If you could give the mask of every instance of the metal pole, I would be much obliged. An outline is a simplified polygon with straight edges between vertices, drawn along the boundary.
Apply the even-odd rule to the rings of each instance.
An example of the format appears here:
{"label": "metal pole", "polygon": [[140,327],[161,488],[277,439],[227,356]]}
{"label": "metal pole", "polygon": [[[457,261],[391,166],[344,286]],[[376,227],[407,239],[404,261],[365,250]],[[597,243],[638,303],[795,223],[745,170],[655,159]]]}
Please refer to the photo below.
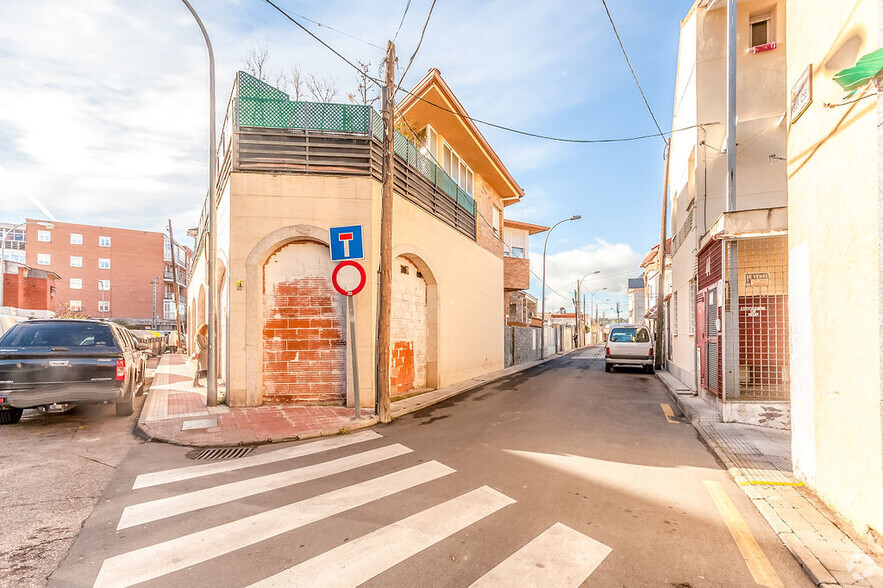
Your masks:
{"label": "metal pole", "polygon": [[666,253],[668,201],[670,158],[670,139],[666,142],[665,155],[665,165],[662,208],[659,249],[658,254],[658,269],[657,316],[655,330],[655,369],[661,370],[663,358],[663,335],[664,331],[663,312],[665,280],[665,257]]}
{"label": "metal pole", "polygon": [[207,406],[217,406],[217,367],[216,363],[215,318],[214,299],[216,278],[215,273],[216,245],[215,231],[216,203],[215,185],[216,181],[216,162],[217,158],[215,136],[215,67],[213,49],[207,30],[196,12],[187,0],[182,0],[195,19],[203,36],[207,48],[209,65],[209,212],[207,238],[208,254],[208,286],[206,316],[208,329],[207,344]]}
{"label": "metal pole", "polygon": [[349,335],[351,352],[353,381],[353,386],[355,410],[355,419],[361,419],[360,394],[356,342],[356,331],[354,315],[354,307],[353,296],[347,296],[348,311],[349,319]]}
{"label": "metal pole", "polygon": [[542,283],[541,319],[541,351],[540,356],[543,360],[545,356],[545,290],[546,268],[546,253],[549,237],[554,228],[565,222],[580,219],[581,215],[573,215],[569,218],[560,220],[551,227],[548,231],[544,241],[543,256]]}
{"label": "metal pole", "polygon": [[[726,275],[723,330],[724,356],[724,397],[736,399],[739,395],[739,371],[738,367],[739,349],[739,331],[738,256],[737,243],[734,239],[724,242],[726,266]],[[727,186],[726,212],[736,211],[736,200],[737,112],[737,97],[736,93],[737,77],[737,0],[728,0],[727,11]]]}
{"label": "metal pole", "polygon": [[576,317],[577,339],[577,346],[580,347],[583,345],[583,330],[581,327],[580,300],[580,283],[578,280],[577,285],[575,303]]}
{"label": "metal pole", "polygon": [[182,334],[179,310],[179,289],[177,277],[177,271],[175,249],[175,242],[173,237],[172,222],[169,218],[169,235],[172,269],[173,289],[173,299],[175,306],[176,332],[177,338],[176,353],[181,346]]}

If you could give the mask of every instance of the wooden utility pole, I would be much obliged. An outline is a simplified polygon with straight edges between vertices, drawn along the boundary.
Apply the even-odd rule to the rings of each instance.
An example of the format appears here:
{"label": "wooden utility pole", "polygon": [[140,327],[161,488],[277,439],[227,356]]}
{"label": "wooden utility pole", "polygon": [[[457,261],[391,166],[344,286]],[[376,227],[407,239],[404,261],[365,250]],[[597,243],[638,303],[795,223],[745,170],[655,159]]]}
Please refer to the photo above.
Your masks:
{"label": "wooden utility pole", "polygon": [[665,157],[664,187],[663,192],[660,240],[658,255],[658,284],[656,312],[655,347],[655,369],[661,369],[663,358],[663,313],[665,278],[665,251],[666,247],[669,179],[670,157],[670,140],[666,142]]}
{"label": "wooden utility pole", "polygon": [[178,276],[176,263],[175,248],[175,243],[173,236],[171,218],[168,222],[169,232],[169,237],[171,254],[173,287],[173,295],[175,307],[176,328],[177,336],[177,349],[181,349],[182,333],[179,309],[179,289],[177,276]]}
{"label": "wooden utility pole", "polygon": [[383,115],[385,130],[384,172],[383,176],[381,210],[380,261],[380,286],[379,317],[377,382],[378,388],[377,411],[381,423],[391,422],[390,400],[391,300],[392,278],[392,234],[394,159],[394,94],[395,46],[392,41],[388,41],[386,57],[386,84],[383,105]]}

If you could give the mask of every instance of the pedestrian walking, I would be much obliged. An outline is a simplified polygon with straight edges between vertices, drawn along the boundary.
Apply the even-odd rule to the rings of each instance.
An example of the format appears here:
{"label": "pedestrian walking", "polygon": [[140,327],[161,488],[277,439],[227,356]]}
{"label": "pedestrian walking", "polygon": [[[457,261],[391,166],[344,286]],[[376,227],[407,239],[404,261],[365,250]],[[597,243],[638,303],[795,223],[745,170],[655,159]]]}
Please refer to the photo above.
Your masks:
{"label": "pedestrian walking", "polygon": [[194,345],[196,349],[190,359],[197,359],[197,368],[193,382],[193,387],[203,387],[199,382],[200,375],[207,378],[207,355],[208,351],[207,346],[207,324],[203,323],[198,329],[195,338]]}

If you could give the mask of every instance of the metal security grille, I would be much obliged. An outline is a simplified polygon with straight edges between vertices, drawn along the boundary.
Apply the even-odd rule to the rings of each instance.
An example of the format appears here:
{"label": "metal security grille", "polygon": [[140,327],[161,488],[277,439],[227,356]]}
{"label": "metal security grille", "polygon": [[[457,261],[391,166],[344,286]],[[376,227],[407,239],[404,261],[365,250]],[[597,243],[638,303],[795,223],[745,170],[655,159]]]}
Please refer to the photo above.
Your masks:
{"label": "metal security grille", "polygon": [[787,238],[783,236],[742,239],[738,242],[739,346],[739,400],[788,400],[790,391],[788,310],[788,279]]}
{"label": "metal security grille", "polygon": [[708,342],[706,346],[707,376],[708,381],[707,384],[710,391],[718,393],[719,389],[719,372],[718,368],[719,364],[719,352],[717,342]]}

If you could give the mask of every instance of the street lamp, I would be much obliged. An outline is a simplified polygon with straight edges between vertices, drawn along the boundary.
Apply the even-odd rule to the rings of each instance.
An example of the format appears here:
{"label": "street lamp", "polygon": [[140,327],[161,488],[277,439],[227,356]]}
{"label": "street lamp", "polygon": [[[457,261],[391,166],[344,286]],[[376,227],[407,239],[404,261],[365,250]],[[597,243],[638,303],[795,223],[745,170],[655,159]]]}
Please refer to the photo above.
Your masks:
{"label": "street lamp", "polygon": [[[581,285],[581,282],[590,276],[600,273],[600,270],[596,270],[586,274],[580,279],[577,282],[575,305],[575,310],[576,326],[578,338],[577,340],[580,346],[585,344],[584,330],[581,325],[580,316]],[[585,321],[585,317],[583,315],[583,322]]]}
{"label": "street lamp", "polygon": [[[212,44],[206,29],[197,13],[187,0],[182,0],[195,19],[201,31],[208,51],[209,67],[209,187],[209,214],[206,246],[208,250],[207,270],[208,276],[208,288],[206,304],[206,316],[208,329],[207,338],[207,348],[206,401],[208,406],[217,406],[217,361],[216,352],[214,299],[216,278],[215,271],[216,247],[215,223],[216,211],[216,198],[215,189],[217,156],[216,152],[215,131],[215,67]],[[229,381],[227,385],[229,391]]]}
{"label": "street lamp", "polygon": [[[0,243],[0,308],[4,307],[4,299],[3,299],[5,283],[5,248],[8,235],[20,227],[28,225],[26,221],[4,230],[2,238],[2,243]],[[38,222],[35,224],[48,229],[54,228],[54,224],[50,222]]]}
{"label": "street lamp", "polygon": [[545,355],[545,289],[546,267],[546,251],[549,237],[554,228],[565,222],[577,220],[581,218],[581,215],[573,215],[570,217],[559,221],[552,226],[548,231],[544,242],[543,257],[542,290],[541,315],[541,359],[543,359]]}

